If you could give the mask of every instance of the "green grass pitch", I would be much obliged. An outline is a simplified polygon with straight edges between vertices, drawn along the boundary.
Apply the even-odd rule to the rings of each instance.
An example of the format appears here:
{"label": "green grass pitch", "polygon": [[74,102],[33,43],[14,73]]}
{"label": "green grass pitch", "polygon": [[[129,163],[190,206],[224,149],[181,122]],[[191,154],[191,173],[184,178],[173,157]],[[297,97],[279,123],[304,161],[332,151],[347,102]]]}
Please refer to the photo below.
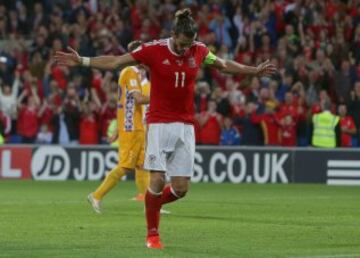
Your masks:
{"label": "green grass pitch", "polygon": [[338,258],[360,257],[360,187],[333,187],[322,185],[264,185],[244,184],[240,185],[228,184],[193,184],[187,198],[165,207],[173,213],[162,217],[161,234],[165,250],[149,250],[144,247],[145,225],[143,204],[128,200],[135,194],[135,186],[133,182],[122,182],[108,195],[103,204],[104,214],[100,215],[94,214],[86,200],[86,195],[96,187],[99,182],[74,182],[0,181],[0,257],[76,257],[137,257],[247,257]]}

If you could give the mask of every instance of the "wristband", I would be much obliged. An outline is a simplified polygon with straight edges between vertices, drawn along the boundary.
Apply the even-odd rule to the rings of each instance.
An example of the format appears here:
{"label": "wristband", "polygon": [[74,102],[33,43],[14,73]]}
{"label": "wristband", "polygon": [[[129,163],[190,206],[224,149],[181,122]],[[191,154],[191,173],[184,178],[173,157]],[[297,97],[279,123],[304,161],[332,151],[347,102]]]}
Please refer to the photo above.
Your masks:
{"label": "wristband", "polygon": [[81,57],[81,62],[82,66],[84,66],[89,67],[90,65],[90,57]]}

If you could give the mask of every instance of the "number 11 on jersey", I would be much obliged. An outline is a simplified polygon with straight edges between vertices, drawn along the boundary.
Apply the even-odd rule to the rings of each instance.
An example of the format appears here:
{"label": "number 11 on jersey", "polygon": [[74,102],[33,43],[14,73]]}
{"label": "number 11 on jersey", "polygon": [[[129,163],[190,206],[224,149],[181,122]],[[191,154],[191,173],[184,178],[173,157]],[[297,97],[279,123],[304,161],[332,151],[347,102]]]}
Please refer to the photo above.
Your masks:
{"label": "number 11 on jersey", "polygon": [[[181,87],[184,87],[185,83],[185,76],[186,76],[185,72],[175,72],[175,87],[177,88],[179,85],[179,79],[181,80]],[[180,76],[182,78],[179,78]]]}

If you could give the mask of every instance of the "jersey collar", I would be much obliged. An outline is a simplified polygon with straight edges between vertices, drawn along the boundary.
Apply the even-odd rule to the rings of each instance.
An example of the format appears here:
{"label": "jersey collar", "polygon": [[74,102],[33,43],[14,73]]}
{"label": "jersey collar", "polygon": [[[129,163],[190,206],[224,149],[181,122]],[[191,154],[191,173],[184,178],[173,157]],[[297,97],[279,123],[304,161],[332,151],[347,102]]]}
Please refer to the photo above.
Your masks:
{"label": "jersey collar", "polygon": [[168,38],[167,41],[167,46],[169,51],[174,55],[178,57],[180,57],[180,55],[176,53],[176,52],[172,50],[171,45],[171,41],[170,43],[171,38]]}

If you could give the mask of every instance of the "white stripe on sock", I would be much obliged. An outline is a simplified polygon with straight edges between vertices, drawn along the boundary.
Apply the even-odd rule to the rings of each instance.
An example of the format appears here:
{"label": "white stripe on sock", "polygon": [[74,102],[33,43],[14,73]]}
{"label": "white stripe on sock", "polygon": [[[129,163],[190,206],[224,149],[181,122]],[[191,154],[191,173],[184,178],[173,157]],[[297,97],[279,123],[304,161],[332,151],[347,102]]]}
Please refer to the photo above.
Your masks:
{"label": "white stripe on sock", "polygon": [[148,187],[148,191],[153,195],[158,196],[162,195],[162,192],[157,193],[153,191],[150,187]]}
{"label": "white stripe on sock", "polygon": [[173,195],[178,198],[180,198],[176,193],[174,189],[173,190],[172,186],[170,186],[170,190]]}

